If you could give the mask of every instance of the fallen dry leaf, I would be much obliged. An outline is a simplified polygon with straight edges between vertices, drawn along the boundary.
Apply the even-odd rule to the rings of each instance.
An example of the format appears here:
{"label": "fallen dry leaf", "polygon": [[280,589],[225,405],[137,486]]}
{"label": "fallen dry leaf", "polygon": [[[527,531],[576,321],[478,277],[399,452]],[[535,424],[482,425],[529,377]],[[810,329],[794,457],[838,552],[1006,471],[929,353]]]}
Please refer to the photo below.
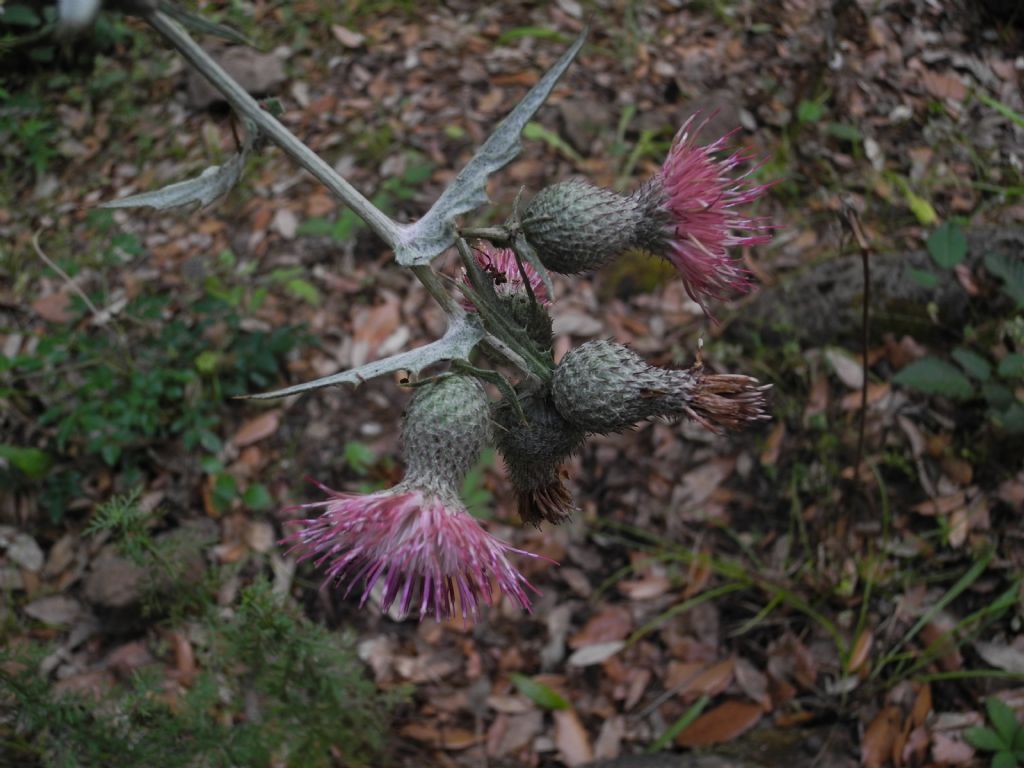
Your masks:
{"label": "fallen dry leaf", "polygon": [[68,625],[74,622],[82,613],[82,606],[77,600],[63,595],[53,595],[46,597],[40,598],[24,606],[23,612],[30,617],[47,624],[58,626]]}
{"label": "fallen dry leaf", "polygon": [[687,503],[695,506],[704,503],[733,472],[736,465],[736,457],[723,457],[706,462],[683,476],[682,483],[684,491],[684,497]]}
{"label": "fallen dry leaf", "polygon": [[365,42],[365,36],[338,24],[331,25],[331,31],[334,38],[342,45],[349,48],[357,48]]}
{"label": "fallen dry leaf", "polygon": [[922,684],[916,696],[909,718],[912,725],[916,727],[924,724],[932,710],[932,703],[931,686],[927,682]]}
{"label": "fallen dry leaf", "polygon": [[417,656],[399,656],[394,661],[394,668],[400,676],[414,683],[435,682],[444,678],[461,668],[465,662],[459,653],[440,651]]}
{"label": "fallen dry leaf", "polygon": [[583,646],[575,651],[567,660],[568,666],[585,667],[600,664],[616,654],[626,645],[622,640]]}
{"label": "fallen dry leaf", "polygon": [[767,711],[771,710],[771,698],[768,693],[768,677],[746,659],[741,657],[736,659],[735,672],[736,684],[745,695],[753,701],[761,706],[763,710]]}
{"label": "fallen dry leaf", "polygon": [[626,720],[622,716],[616,715],[604,721],[594,746],[594,757],[598,760],[607,760],[617,758],[621,751],[621,743],[627,732]]}
{"label": "fallen dry leaf", "polygon": [[754,726],[760,719],[763,713],[762,706],[750,702],[735,700],[728,700],[700,716],[677,736],[676,743],[681,746],[690,747],[702,747],[733,740]]}
{"label": "fallen dry leaf", "polygon": [[918,504],[913,507],[913,511],[919,514],[930,516],[943,516],[948,514],[958,508],[963,507],[966,501],[966,494],[962,491],[952,494],[927,500]]}
{"label": "fallen dry leaf", "polygon": [[882,768],[889,763],[895,741],[900,732],[901,714],[899,708],[892,706],[885,706],[874,718],[865,731],[861,745],[861,761],[864,768]]}
{"label": "fallen dry leaf", "polygon": [[611,604],[590,618],[581,630],[570,638],[568,643],[571,648],[576,649],[589,645],[624,640],[632,630],[633,626],[631,614],[625,607]]}
{"label": "fallen dry leaf", "polygon": [[46,321],[58,323],[68,322],[74,318],[74,314],[70,310],[70,294],[64,291],[60,291],[40,297],[32,303],[32,309]]}
{"label": "fallen dry leaf", "polygon": [[[867,399],[869,406],[875,404],[891,391],[891,384],[888,382],[883,382],[875,383],[873,382],[868,384]],[[841,409],[844,411],[852,411],[861,409],[861,391],[855,391],[845,394],[841,401]]]}
{"label": "fallen dry leaf", "polygon": [[106,697],[115,686],[113,675],[108,670],[91,670],[73,675],[56,682],[53,689],[56,694],[73,693],[99,701]]}
{"label": "fallen dry leaf", "polygon": [[405,724],[400,730],[401,734],[416,741],[428,744],[434,748],[459,751],[466,749],[478,743],[479,739],[473,732],[463,728],[438,726],[431,723],[419,722]]}
{"label": "fallen dry leaf", "polygon": [[957,647],[955,638],[951,633],[956,623],[948,614],[940,613],[930,622],[923,627],[920,632],[921,641],[925,649],[938,657],[939,664],[944,671],[954,671],[960,669],[963,664],[962,656]]}
{"label": "fallen dry leaf", "polygon": [[975,643],[975,649],[984,661],[993,667],[1016,674],[1024,674],[1024,647],[1019,644],[1011,645],[979,641]]}
{"label": "fallen dry leaf", "polygon": [[765,447],[761,454],[760,459],[763,466],[774,466],[778,459],[782,443],[786,434],[786,430],[784,421],[780,419],[774,425],[765,442]]}
{"label": "fallen dry leaf", "polygon": [[950,515],[949,521],[948,542],[951,547],[956,548],[962,547],[966,541],[969,530],[969,516],[967,510],[961,507],[953,511]]}
{"label": "fallen dry leaf", "polygon": [[975,751],[970,745],[959,739],[944,733],[932,733],[931,751],[933,759],[938,763],[944,765],[964,765],[969,763],[974,759]]}
{"label": "fallen dry leaf", "polygon": [[530,745],[543,729],[543,713],[537,710],[516,714],[508,714],[502,713],[497,716],[488,731],[487,740],[487,754],[493,757],[505,757]]}
{"label": "fallen dry leaf", "polygon": [[375,357],[381,345],[398,329],[400,322],[400,302],[394,294],[387,294],[384,302],[371,307],[361,307],[354,311],[352,324],[354,330],[352,338],[355,343],[353,352],[352,365],[360,365]]}
{"label": "fallen dry leaf", "polygon": [[263,413],[247,421],[236,431],[231,440],[236,447],[242,448],[263,440],[276,433],[280,422],[280,410],[271,410]]}
{"label": "fallen dry leaf", "polygon": [[617,586],[618,590],[624,595],[632,600],[646,600],[661,596],[670,588],[671,582],[666,576],[659,574],[651,574],[642,579],[620,581]]}
{"label": "fallen dry leaf", "polygon": [[562,761],[568,766],[576,766],[591,761],[593,757],[593,750],[587,733],[580,722],[574,709],[554,711],[555,731],[554,741]]}
{"label": "fallen dry leaf", "polygon": [[500,713],[509,714],[521,714],[535,709],[536,707],[524,696],[512,694],[493,694],[487,697],[486,702],[489,707]]}
{"label": "fallen dry leaf", "polygon": [[949,99],[953,101],[963,101],[967,92],[967,88],[961,79],[954,73],[941,73],[926,69],[921,75],[921,80],[929,94],[938,99]]}
{"label": "fallen dry leaf", "polygon": [[131,674],[136,670],[153,662],[153,657],[144,641],[132,641],[116,648],[107,655],[105,662],[108,668],[116,675],[125,679],[130,679]]}
{"label": "fallen dry leaf", "polygon": [[197,673],[194,653],[191,643],[181,632],[172,632],[170,636],[175,660],[175,668],[172,672],[172,676],[184,687],[190,687],[194,684]]}
{"label": "fallen dry leaf", "polygon": [[42,569],[45,559],[44,553],[34,538],[23,532],[16,532],[6,541],[0,539],[0,549],[6,544],[6,557],[17,565],[33,573],[38,572]]}
{"label": "fallen dry leaf", "polygon": [[849,659],[848,668],[849,672],[856,672],[863,664],[867,658],[873,644],[873,633],[869,630],[865,628],[858,636],[855,642]]}
{"label": "fallen dry leaf", "polygon": [[695,663],[681,664],[672,661],[669,665],[666,681],[667,688],[676,690],[677,694],[689,698],[694,698],[700,695],[716,695],[726,690],[733,680],[736,663],[736,657],[730,657],[707,667]]}
{"label": "fallen dry leaf", "polygon": [[836,375],[844,385],[853,390],[861,390],[864,380],[862,363],[847,351],[836,348],[827,348],[824,355]]}

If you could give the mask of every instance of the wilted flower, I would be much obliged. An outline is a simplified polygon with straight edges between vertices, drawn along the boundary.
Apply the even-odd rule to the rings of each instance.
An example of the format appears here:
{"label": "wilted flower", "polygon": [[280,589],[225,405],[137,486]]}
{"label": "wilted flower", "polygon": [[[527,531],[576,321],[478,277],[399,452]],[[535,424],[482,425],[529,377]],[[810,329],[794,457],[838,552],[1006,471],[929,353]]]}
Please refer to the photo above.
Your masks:
{"label": "wilted flower", "polygon": [[610,341],[595,339],[568,352],[554,371],[551,388],[554,404],[566,421],[587,432],[596,433],[619,432],[649,418],[688,416],[714,432],[720,432],[725,428],[736,429],[767,418],[765,392],[768,388],[749,376],[706,373],[701,364],[685,370],[670,370],[649,365],[628,348]]}
{"label": "wilted flower", "polygon": [[681,127],[662,169],[629,197],[576,180],[559,183],[540,191],[530,202],[518,223],[544,265],[557,273],[574,274],[598,269],[629,250],[645,251],[667,258],[679,271],[689,295],[707,312],[708,300],[724,298],[729,290],[746,290],[749,284],[747,272],[728,255],[729,247],[767,243],[773,226],[767,219],[746,217],[736,209],[759,198],[769,186],[753,184],[749,177],[759,166],[751,165],[746,171],[733,175],[737,167],[750,162],[753,158],[737,151],[720,160],[715,156],[727,147],[731,133],[701,147],[695,140],[704,123],[691,133],[692,117]]}
{"label": "wilted flower", "polygon": [[530,604],[525,588],[533,588],[508,560],[508,553],[531,555],[488,534],[466,510],[457,492],[469,468],[474,464],[490,437],[489,402],[478,380],[452,374],[419,387],[403,422],[403,454],[407,464],[405,480],[389,490],[367,495],[342,493],[320,486],[331,498],[300,507],[325,509],[319,517],[302,521],[303,527],[287,538],[302,560],[309,559],[326,567],[329,582],[349,582],[346,596],[356,583],[363,582],[363,603],[378,582],[383,584],[381,604],[384,611],[396,604],[403,614],[416,609],[421,619],[429,614],[439,619],[457,614],[477,618],[479,603],[492,604],[492,583],[526,610]]}
{"label": "wilted flower", "polygon": [[547,393],[537,392],[519,396],[519,404],[526,419],[525,423],[511,403],[504,400],[495,409],[495,443],[505,460],[517,499],[518,512],[522,521],[539,527],[543,520],[557,525],[569,518],[575,509],[571,494],[563,483],[566,473],[563,464],[582,444],[585,436],[583,430],[567,422],[559,413]]}

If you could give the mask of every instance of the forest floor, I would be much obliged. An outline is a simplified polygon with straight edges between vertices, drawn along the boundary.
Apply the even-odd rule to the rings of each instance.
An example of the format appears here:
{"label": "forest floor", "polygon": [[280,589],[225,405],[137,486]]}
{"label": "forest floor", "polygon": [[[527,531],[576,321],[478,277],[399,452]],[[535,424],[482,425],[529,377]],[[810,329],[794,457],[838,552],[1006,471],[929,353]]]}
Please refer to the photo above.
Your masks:
{"label": "forest floor", "polygon": [[[647,751],[680,753],[669,765],[976,766],[1024,762],[1024,378],[1024,32],[1019,18],[930,2],[575,2],[492,4],[201,2],[205,13],[248,34],[257,50],[229,53],[248,88],[279,103],[285,125],[398,221],[419,218],[500,120],[589,21],[589,41],[528,129],[522,154],[490,181],[493,206],[466,217],[475,224],[503,221],[516,199],[570,176],[629,191],[657,170],[678,127],[694,112],[708,117],[707,141],[725,133],[762,162],[754,177],[775,183],[752,211],[779,224],[771,244],[738,253],[757,280],[752,295],[720,308],[711,324],[664,265],[638,257],[580,278],[555,277],[556,356],[591,338],[615,338],[658,365],[692,365],[700,343],[709,368],[752,375],[771,385],[771,422],[722,437],[691,423],[659,423],[590,441],[568,467],[579,513],[565,526],[521,527],[500,457],[489,450],[464,487],[466,502],[492,533],[549,559],[517,562],[540,592],[529,615],[504,600],[475,623],[405,620],[321,586],[322,574],[278,545],[297,504],[323,498],[309,477],[342,491],[387,487],[401,477],[397,434],[409,394],[396,377],[267,403],[231,399],[330,374],[439,337],[445,316],[380,240],[275,148],[250,158],[240,187],[200,211],[112,211],[97,204],[191,177],[234,152],[237,131],[226,108],[143,23],[111,15],[85,44],[0,46],[0,396],[0,764],[105,765],[101,729],[127,765],[189,764],[185,749],[159,763],[120,728],[127,723],[157,746],[156,722],[193,744],[230,743],[209,765],[357,765],[373,724],[351,713],[390,710],[386,759],[399,766],[573,766]],[[832,305],[784,287],[829,268],[842,275]],[[861,317],[863,254],[878,262],[864,378]],[[333,641],[351,646],[361,661],[317,678]],[[262,669],[277,643],[290,643],[294,664]],[[248,759],[239,739],[248,724],[268,739]],[[32,31],[25,5],[0,33]],[[363,669],[373,685],[329,687]],[[447,255],[436,266],[456,277],[456,258]]]}

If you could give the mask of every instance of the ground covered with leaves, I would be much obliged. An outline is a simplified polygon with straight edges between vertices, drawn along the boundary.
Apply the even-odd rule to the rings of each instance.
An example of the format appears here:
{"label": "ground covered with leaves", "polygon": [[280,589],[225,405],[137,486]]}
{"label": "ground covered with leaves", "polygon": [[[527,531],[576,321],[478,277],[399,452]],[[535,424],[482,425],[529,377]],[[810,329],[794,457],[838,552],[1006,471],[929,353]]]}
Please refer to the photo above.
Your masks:
{"label": "ground covered with leaves", "polygon": [[569,466],[579,514],[561,527],[521,528],[499,457],[489,451],[462,488],[466,503],[494,534],[551,559],[518,562],[540,593],[530,615],[503,601],[474,624],[405,620],[321,586],[322,575],[278,545],[297,504],[322,498],[307,477],[350,492],[388,487],[401,477],[397,436],[408,393],[397,378],[262,404],[232,398],[340,371],[440,336],[445,316],[358,219],[273,148],[252,156],[240,187],[213,207],[183,212],[111,212],[98,203],[191,177],[233,153],[239,133],[223,103],[141,23],[110,14],[85,41],[56,43],[40,33],[46,12],[8,0],[0,17],[0,583],[0,762],[6,765],[441,766],[751,766],[1012,766],[1024,762],[1024,547],[1024,30],[1015,3],[835,2],[578,3],[426,6],[389,2],[199,3],[204,13],[249,35],[255,51],[202,39],[303,140],[398,221],[419,218],[483,139],[589,20],[589,42],[525,133],[524,153],[491,181],[492,207],[466,219],[475,225],[504,221],[517,198],[572,176],[630,191],[657,169],[677,128],[695,111],[709,117],[707,140],[738,127],[733,141],[764,160],[755,178],[776,183],[754,211],[780,224],[771,244],[739,254],[759,285],[708,321],[663,264],[638,256],[581,279],[555,278],[556,356],[591,338],[615,338],[658,365],[689,365],[702,339],[705,365],[772,383],[771,422],[735,436],[719,437],[691,423],[660,423],[591,441]]}

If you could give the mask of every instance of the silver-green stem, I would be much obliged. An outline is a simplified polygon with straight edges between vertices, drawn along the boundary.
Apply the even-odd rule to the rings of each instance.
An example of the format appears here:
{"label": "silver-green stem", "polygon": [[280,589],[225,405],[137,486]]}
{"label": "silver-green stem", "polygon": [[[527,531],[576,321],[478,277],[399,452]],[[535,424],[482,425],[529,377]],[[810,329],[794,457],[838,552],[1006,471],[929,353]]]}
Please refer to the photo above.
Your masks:
{"label": "silver-green stem", "polygon": [[428,292],[441,306],[448,315],[452,316],[461,314],[465,311],[457,304],[445,289],[437,273],[428,265],[411,266],[412,271]]}
{"label": "silver-green stem", "polygon": [[512,242],[513,234],[506,226],[497,226],[495,227],[468,227],[459,229],[459,236],[465,239],[481,239],[490,241],[494,245],[507,247]]}
{"label": "silver-green stem", "polygon": [[182,26],[159,10],[146,15],[147,22],[158,32],[224,96],[234,110],[248,119],[266,136],[300,166],[308,171],[367,223],[374,232],[394,249],[401,239],[400,226],[384,214],[322,159],[264,109],[215,61],[196,43]]}

